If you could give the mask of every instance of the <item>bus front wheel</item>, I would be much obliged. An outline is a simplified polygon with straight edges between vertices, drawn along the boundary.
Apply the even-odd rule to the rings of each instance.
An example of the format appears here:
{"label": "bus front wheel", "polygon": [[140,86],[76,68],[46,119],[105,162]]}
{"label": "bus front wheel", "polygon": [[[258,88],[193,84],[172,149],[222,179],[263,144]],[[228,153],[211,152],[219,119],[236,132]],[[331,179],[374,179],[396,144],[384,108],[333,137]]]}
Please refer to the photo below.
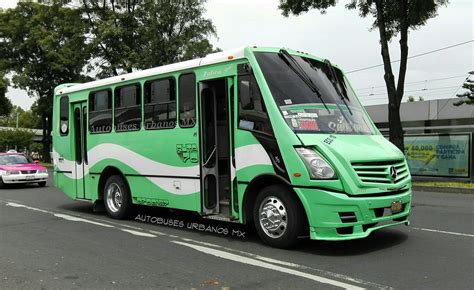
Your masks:
{"label": "bus front wheel", "polygon": [[109,216],[116,219],[125,219],[129,217],[131,213],[132,209],[131,197],[129,189],[126,183],[121,176],[117,175],[111,175],[107,180],[104,187],[104,202],[106,210]]}
{"label": "bus front wheel", "polygon": [[294,246],[300,241],[298,237],[304,235],[304,231],[306,223],[304,212],[297,200],[295,194],[285,187],[278,185],[274,185],[263,188],[257,197],[254,206],[254,223],[258,234],[264,242],[272,246],[280,248],[288,248]]}

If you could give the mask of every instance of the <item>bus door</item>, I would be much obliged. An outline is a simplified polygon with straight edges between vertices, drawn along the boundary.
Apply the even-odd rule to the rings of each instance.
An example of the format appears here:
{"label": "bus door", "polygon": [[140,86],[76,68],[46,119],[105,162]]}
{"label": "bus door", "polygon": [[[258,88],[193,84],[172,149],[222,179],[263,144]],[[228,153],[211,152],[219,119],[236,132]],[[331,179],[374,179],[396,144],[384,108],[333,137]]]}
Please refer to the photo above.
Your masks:
{"label": "bus door", "polygon": [[87,155],[87,107],[86,102],[82,102],[73,104],[73,113],[74,119],[73,123],[74,153],[75,164],[76,198],[82,199],[86,199],[85,190],[85,180],[84,175],[88,173],[87,162],[88,164]]}
{"label": "bus door", "polygon": [[231,171],[232,141],[231,143],[230,110],[228,92],[228,82],[232,80],[231,77],[207,81],[199,82],[200,131],[201,153],[201,169],[202,207],[203,213],[208,215],[217,214],[227,217],[231,217],[231,196],[232,192],[231,179],[232,169]]}

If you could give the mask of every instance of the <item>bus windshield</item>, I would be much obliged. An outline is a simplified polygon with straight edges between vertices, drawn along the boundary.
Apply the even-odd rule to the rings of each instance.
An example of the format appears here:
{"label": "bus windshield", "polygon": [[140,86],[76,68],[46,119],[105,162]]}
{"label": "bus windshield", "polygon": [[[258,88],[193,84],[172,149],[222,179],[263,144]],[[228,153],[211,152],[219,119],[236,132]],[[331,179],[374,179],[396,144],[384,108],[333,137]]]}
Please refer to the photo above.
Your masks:
{"label": "bus windshield", "polygon": [[274,98],[289,126],[297,133],[326,133],[349,134],[375,134],[367,117],[360,105],[342,72],[327,62],[322,62],[314,59],[288,54],[284,49],[280,53],[264,52],[255,52],[256,58]]}

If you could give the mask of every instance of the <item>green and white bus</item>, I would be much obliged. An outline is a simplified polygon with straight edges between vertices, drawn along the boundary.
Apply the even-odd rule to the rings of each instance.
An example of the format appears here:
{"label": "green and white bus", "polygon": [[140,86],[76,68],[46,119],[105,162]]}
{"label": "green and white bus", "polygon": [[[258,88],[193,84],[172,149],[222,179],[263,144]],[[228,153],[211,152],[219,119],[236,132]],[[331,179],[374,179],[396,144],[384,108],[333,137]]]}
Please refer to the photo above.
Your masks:
{"label": "green and white bus", "polygon": [[82,84],[62,84],[55,89],[53,121],[54,184],[73,199],[103,202],[108,215],[118,219],[129,217],[135,205],[157,206],[196,212],[206,218],[254,225],[263,241],[275,247],[291,247],[302,237],[320,240],[345,240],[366,237],[376,229],[408,223],[411,204],[411,177],[403,153],[381,135],[362,106],[341,69],[326,60],[295,50],[254,46],[211,54],[203,58],[163,66]]}

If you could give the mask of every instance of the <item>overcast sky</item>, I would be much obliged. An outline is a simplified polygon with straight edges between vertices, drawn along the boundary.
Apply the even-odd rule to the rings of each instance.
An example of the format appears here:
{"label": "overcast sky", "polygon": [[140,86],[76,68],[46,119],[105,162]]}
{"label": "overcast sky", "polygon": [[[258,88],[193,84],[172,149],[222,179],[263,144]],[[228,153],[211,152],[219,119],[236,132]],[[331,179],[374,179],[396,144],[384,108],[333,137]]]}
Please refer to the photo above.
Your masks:
{"label": "overcast sky", "polygon": [[[213,44],[224,50],[249,45],[286,47],[304,51],[332,61],[346,71],[350,71],[382,63],[378,38],[378,31],[369,31],[373,19],[369,17],[364,19],[359,17],[356,11],[345,9],[343,4],[348,1],[341,0],[338,6],[328,10],[325,16],[314,10],[301,16],[283,17],[278,9],[279,0],[209,0],[205,5],[207,11],[205,16],[211,19],[216,27],[218,38],[211,40]],[[423,96],[425,100],[453,97],[467,75],[468,71],[474,70],[473,62],[474,56],[473,42],[412,59],[408,61],[405,96]],[[440,8],[438,17],[429,20],[426,26],[409,34],[409,55],[415,55],[468,41],[473,39],[474,15],[473,0],[451,0],[449,6]],[[352,73],[348,76],[364,104],[374,104],[387,103],[383,79],[383,67],[376,68]],[[27,109],[34,102],[22,91],[10,88],[8,94],[13,103]],[[398,37],[391,45],[391,60],[399,60]],[[17,0],[0,0],[0,7],[7,8],[16,6]],[[399,67],[394,63],[393,67],[396,72]],[[435,80],[441,78],[450,78],[445,80]]]}

